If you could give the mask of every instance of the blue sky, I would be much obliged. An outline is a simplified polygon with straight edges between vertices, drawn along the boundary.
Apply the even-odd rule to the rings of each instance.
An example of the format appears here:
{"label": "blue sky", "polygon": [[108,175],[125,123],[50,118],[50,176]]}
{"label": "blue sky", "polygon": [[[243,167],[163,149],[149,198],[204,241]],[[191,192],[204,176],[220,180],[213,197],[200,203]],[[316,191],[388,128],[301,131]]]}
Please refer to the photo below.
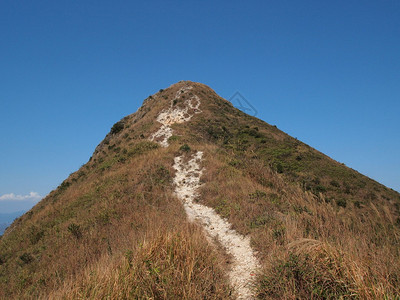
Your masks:
{"label": "blue sky", "polygon": [[180,80],[191,80],[207,84],[228,100],[237,90],[257,109],[259,117],[341,162],[396,190],[400,190],[400,12],[400,1],[115,1],[27,1],[3,0],[0,5],[0,212],[16,211],[32,205],[61,183],[65,178],[88,160],[95,148],[116,121],[136,110],[147,96]]}

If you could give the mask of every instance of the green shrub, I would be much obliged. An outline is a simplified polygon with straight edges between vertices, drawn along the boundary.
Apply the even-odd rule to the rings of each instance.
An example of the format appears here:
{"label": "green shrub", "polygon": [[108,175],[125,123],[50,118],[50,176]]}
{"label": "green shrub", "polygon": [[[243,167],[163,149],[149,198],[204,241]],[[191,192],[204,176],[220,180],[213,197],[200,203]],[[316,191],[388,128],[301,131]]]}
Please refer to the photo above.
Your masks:
{"label": "green shrub", "polygon": [[344,208],[347,206],[347,202],[346,199],[342,198],[340,200],[339,198],[336,202],[337,205]]}
{"label": "green shrub", "polygon": [[330,184],[333,186],[338,188],[339,187],[340,187],[339,181],[338,183],[336,180],[332,180],[331,182],[330,180]]}
{"label": "green shrub", "polygon": [[369,192],[364,198],[364,199],[373,201],[377,199],[377,197],[375,193],[373,192]]}
{"label": "green shrub", "polygon": [[282,243],[286,233],[286,228],[282,225],[279,226],[273,229],[272,234],[274,239],[278,241],[280,244]]}
{"label": "green shrub", "polygon": [[254,229],[255,228],[262,227],[268,223],[268,217],[266,216],[259,216],[250,222],[250,228]]}
{"label": "green shrub", "polygon": [[347,194],[351,194],[351,186],[347,183],[345,181],[344,185],[345,189],[344,192]]}
{"label": "green shrub", "polygon": [[80,225],[74,224],[76,223],[71,223],[68,227],[68,231],[75,237],[78,239],[80,239],[82,237],[82,233]]}
{"label": "green shrub", "polygon": [[152,178],[156,184],[160,184],[169,183],[171,180],[171,175],[168,169],[164,166],[159,166],[156,170],[155,174],[154,172]]}
{"label": "green shrub", "polygon": [[122,121],[120,121],[116,123],[112,126],[111,130],[111,134],[116,134],[123,130],[124,128],[124,122]]}
{"label": "green shrub", "polygon": [[191,150],[190,146],[186,144],[185,144],[181,146],[180,149],[181,151],[188,152]]}
{"label": "green shrub", "polygon": [[160,146],[157,143],[149,141],[144,141],[136,144],[130,149],[128,150],[127,155],[130,157],[134,157],[134,156],[143,154],[154,149],[156,149]]}
{"label": "green shrub", "polygon": [[265,192],[258,190],[257,190],[253,193],[249,194],[250,199],[259,199],[266,198],[267,194]]}
{"label": "green shrub", "polygon": [[169,138],[168,139],[169,142],[177,141],[181,138],[179,136],[173,135]]}
{"label": "green shrub", "polygon": [[67,189],[71,184],[71,183],[66,180],[64,180],[59,187],[60,190],[63,191]]}
{"label": "green shrub", "polygon": [[233,159],[229,161],[228,164],[233,167],[238,167],[242,164],[241,161],[240,161],[236,159]]}
{"label": "green shrub", "polygon": [[44,235],[44,231],[39,229],[35,227],[32,227],[30,231],[30,241],[32,245],[33,245],[39,242],[40,240]]}
{"label": "green shrub", "polygon": [[280,202],[280,198],[278,194],[274,193],[269,193],[268,196],[269,200],[273,203],[275,204],[279,204]]}
{"label": "green shrub", "polygon": [[283,173],[283,167],[281,163],[279,163],[276,165],[276,169],[277,173]]}
{"label": "green shrub", "polygon": [[25,264],[28,264],[32,262],[33,260],[33,259],[32,255],[28,253],[25,253],[23,254],[19,257],[21,261]]}
{"label": "green shrub", "polygon": [[315,188],[315,192],[318,193],[322,193],[326,192],[327,189],[322,185],[317,185]]}

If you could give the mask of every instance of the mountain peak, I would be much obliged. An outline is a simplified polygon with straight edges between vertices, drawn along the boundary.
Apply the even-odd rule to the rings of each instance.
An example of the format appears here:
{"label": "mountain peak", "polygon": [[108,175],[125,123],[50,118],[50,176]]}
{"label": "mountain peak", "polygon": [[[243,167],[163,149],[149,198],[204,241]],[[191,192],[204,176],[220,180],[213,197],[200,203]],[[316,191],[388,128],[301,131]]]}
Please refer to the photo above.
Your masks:
{"label": "mountain peak", "polygon": [[190,87],[200,89],[205,89],[210,90],[212,89],[208,86],[204,84],[199,82],[195,82],[188,80],[182,80],[178,82],[173,84],[168,87],[169,88],[179,89],[185,87]]}
{"label": "mountain peak", "polygon": [[400,262],[400,194],[340,163],[270,125],[237,109],[204,84],[188,81],[181,81],[148,97],[137,111],[114,124],[89,161],[76,172],[72,174],[30,211],[14,222],[0,239],[0,298],[47,298],[51,299],[102,298],[120,298],[122,294],[132,298],[244,299],[259,298],[345,298],[384,299],[399,295]]}

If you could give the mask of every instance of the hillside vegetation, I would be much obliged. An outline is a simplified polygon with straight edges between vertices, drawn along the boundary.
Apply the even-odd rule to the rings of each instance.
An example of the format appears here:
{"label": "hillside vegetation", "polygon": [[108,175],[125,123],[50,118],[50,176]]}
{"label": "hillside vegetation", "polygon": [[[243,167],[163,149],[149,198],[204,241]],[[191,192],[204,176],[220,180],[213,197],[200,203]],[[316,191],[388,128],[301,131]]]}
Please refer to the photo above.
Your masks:
{"label": "hillside vegetation", "polygon": [[249,236],[262,266],[255,283],[255,296],[261,299],[334,299],[339,298],[372,299],[394,299],[400,295],[400,194],[328,157],[276,128],[238,110],[208,87],[198,83],[190,83],[194,88],[190,91],[201,99],[201,113],[194,116],[189,122],[171,125],[175,134],[169,138],[170,147],[163,148],[148,139],[161,126],[156,120],[159,113],[172,103],[177,106],[183,105],[173,97],[186,82],[180,82],[149,97],[138,111],[116,123],[86,164],[68,178],[30,211],[13,223],[0,239],[0,298],[53,299],[227,299],[236,297],[226,275],[230,260],[223,248],[210,243],[199,225],[188,222],[182,204],[173,193],[174,157],[204,151],[202,183],[198,202],[214,208],[217,213],[228,220],[237,232]]}

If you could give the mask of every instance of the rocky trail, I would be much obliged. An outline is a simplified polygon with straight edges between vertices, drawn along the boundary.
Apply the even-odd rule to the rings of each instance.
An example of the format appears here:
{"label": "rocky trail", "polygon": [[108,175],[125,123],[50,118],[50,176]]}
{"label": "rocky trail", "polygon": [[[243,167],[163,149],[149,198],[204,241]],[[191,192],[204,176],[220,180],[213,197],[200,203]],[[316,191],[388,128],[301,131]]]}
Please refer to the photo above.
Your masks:
{"label": "rocky trail", "polygon": [[159,142],[162,147],[169,147],[168,139],[172,136],[173,132],[172,128],[169,126],[175,123],[182,123],[190,120],[194,114],[202,113],[199,108],[200,104],[200,98],[196,95],[192,95],[187,99],[183,103],[183,107],[177,106],[176,107],[176,103],[192,89],[191,85],[186,87],[182,88],[176,93],[175,98],[171,102],[169,108],[161,112],[157,118],[157,121],[162,124],[161,128],[157,132],[153,134],[150,140]]}
{"label": "rocky trail", "polygon": [[[201,164],[203,157],[203,152],[197,151],[187,159],[186,155],[179,156],[175,157],[173,166],[176,171],[174,179],[175,188],[175,192],[177,196],[182,202],[188,217],[189,221],[199,223],[204,229],[211,241],[216,240],[222,245],[225,250],[232,258],[231,268],[228,275],[229,275],[230,282],[236,292],[238,299],[251,299],[255,296],[252,291],[252,286],[256,272],[259,268],[259,264],[251,247],[249,238],[241,235],[231,228],[231,224],[221,217],[211,208],[196,202],[198,196],[198,190],[201,185],[200,180],[203,171]],[[184,102],[185,108],[174,108],[172,100],[170,108],[161,112],[157,119],[162,125],[160,129],[150,139],[159,142],[161,146],[168,147],[168,139],[172,134],[171,124],[189,121],[195,113],[199,113],[200,100],[198,96],[194,95]],[[179,90],[176,95],[176,99],[193,88],[189,86]]]}

